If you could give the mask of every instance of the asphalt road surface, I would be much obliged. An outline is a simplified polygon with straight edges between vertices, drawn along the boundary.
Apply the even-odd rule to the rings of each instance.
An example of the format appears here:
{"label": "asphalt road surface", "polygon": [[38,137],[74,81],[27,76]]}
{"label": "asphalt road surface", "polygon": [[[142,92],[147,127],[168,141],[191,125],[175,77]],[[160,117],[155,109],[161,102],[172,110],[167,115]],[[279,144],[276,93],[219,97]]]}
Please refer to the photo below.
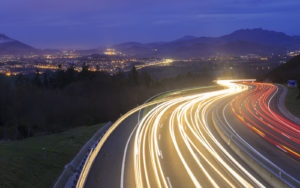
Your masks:
{"label": "asphalt road surface", "polygon": [[[216,130],[217,125],[229,138],[258,163],[262,164],[265,168],[290,186],[298,186],[300,177],[299,142],[300,126],[285,117],[279,111],[278,99],[282,92],[282,87],[272,84],[262,84],[243,81],[244,82],[220,81],[218,83],[229,88],[191,95],[184,94],[158,101],[138,107],[122,117],[116,122],[87,162],[77,187],[221,187],[269,187],[270,183],[239,157],[231,147],[220,136]],[[151,105],[156,105],[142,118],[140,110]]]}

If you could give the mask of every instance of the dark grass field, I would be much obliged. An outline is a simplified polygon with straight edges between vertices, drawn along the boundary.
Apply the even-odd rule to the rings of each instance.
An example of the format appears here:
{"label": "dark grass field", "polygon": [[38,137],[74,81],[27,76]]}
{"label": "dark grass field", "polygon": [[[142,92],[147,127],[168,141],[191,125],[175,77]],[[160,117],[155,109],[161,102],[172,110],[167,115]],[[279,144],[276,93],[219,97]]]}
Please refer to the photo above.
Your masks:
{"label": "dark grass field", "polygon": [[288,87],[288,91],[287,95],[285,99],[285,103],[286,107],[291,113],[299,118],[300,118],[300,99],[297,99],[299,92],[298,88],[294,88]]}
{"label": "dark grass field", "polygon": [[67,163],[70,162],[80,149],[103,124],[96,124],[98,125],[75,128],[61,133],[30,138],[18,141],[4,141],[0,142],[0,187],[8,188],[15,187],[25,188],[40,187],[42,188],[47,187],[52,187]]}

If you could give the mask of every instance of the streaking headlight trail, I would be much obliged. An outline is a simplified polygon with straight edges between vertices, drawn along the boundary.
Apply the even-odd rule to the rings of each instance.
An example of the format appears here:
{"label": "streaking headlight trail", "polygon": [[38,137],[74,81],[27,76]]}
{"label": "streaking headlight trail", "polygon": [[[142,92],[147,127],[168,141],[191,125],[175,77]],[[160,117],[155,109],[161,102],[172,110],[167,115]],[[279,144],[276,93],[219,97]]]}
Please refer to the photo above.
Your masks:
{"label": "streaking headlight trail", "polygon": [[[214,136],[209,127],[206,116],[210,106],[223,98],[246,90],[249,87],[239,84],[235,84],[231,81],[218,81],[218,83],[228,87],[228,89],[212,92],[205,93],[174,99],[156,106],[142,120],[135,134],[134,148],[135,154],[134,160],[135,178],[137,187],[166,187],[171,186],[167,178],[172,179],[174,185],[178,186],[180,183],[176,181],[176,170],[179,175],[183,173],[187,176],[185,184],[198,187],[231,187],[238,186],[249,187],[257,185],[264,186],[241,165],[234,158],[222,145]],[[174,169],[175,172],[171,173],[168,169]],[[169,160],[174,161],[170,164]]]}
{"label": "streaking headlight trail", "polygon": [[[127,140],[124,150],[120,170],[117,176],[121,188],[126,187],[265,187],[286,180],[280,180],[276,177],[267,179],[260,176],[259,170],[263,165],[278,169],[285,175],[293,182],[289,186],[297,184],[298,180],[288,174],[258,152],[239,135],[229,121],[234,121],[237,126],[242,127],[248,133],[258,134],[268,142],[272,143],[277,148],[276,152],[285,152],[296,158],[299,154],[299,126],[272,110],[270,101],[275,94],[276,86],[271,84],[263,84],[253,83],[254,80],[220,80],[216,82],[226,88],[224,89],[197,94],[179,95],[147,103],[132,110],[116,121],[103,137],[87,161],[78,181],[77,187],[84,187],[94,161],[109,137],[125,119],[146,107],[153,107],[135,126]],[[240,157],[240,152],[232,148],[230,144],[235,144],[246,153],[250,151],[261,158],[250,156],[253,160],[249,163]],[[224,134],[229,138],[230,142],[224,141],[217,131],[224,130]],[[259,163],[261,167],[252,167],[253,161]],[[225,111],[230,111],[231,116],[226,115]]]}

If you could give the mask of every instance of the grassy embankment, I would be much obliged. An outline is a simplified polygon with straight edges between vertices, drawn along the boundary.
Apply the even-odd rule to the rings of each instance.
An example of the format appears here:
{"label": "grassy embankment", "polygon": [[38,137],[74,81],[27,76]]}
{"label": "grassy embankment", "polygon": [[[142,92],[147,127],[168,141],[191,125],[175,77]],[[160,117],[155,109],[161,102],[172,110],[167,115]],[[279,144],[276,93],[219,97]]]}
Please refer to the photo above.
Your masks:
{"label": "grassy embankment", "polygon": [[288,87],[288,92],[285,99],[285,103],[286,107],[291,113],[299,118],[300,118],[300,99],[297,99],[298,95],[299,95],[299,91],[298,88],[294,88]]}
{"label": "grassy embankment", "polygon": [[52,187],[66,164],[72,160],[80,149],[103,124],[98,124],[93,126],[79,127],[60,133],[51,135],[28,138],[20,141],[6,141],[0,142],[0,187],[10,188],[11,187],[20,187],[24,188],[28,187]]}

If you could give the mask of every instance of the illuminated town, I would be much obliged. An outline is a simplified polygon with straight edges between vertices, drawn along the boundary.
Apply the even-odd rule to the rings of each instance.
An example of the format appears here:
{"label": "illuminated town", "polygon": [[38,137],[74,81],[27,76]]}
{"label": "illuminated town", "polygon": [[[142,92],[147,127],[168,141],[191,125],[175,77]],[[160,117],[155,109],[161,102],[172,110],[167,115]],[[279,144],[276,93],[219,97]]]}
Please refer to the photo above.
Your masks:
{"label": "illuminated town", "polygon": [[82,55],[76,52],[64,51],[60,54],[50,55],[38,55],[16,56],[8,55],[4,56],[0,56],[0,74],[4,74],[8,76],[33,73],[37,71],[41,73],[48,71],[54,71],[59,69],[66,70],[72,65],[76,71],[80,72],[83,65],[88,66],[89,71],[103,71],[112,75],[121,72],[129,71],[134,65],[137,70],[153,67],[176,66],[187,66],[190,64],[197,64],[201,66],[210,65],[209,68],[214,69],[229,69],[231,70],[239,66],[248,66],[252,69],[261,70],[269,70],[277,66],[286,62],[290,58],[300,54],[300,50],[288,51],[286,55],[275,55],[268,57],[263,57],[251,54],[247,56],[241,56],[237,57],[229,56],[222,56],[187,59],[178,59],[150,58],[141,58],[128,56],[114,49],[108,49],[102,53],[104,54]]}

